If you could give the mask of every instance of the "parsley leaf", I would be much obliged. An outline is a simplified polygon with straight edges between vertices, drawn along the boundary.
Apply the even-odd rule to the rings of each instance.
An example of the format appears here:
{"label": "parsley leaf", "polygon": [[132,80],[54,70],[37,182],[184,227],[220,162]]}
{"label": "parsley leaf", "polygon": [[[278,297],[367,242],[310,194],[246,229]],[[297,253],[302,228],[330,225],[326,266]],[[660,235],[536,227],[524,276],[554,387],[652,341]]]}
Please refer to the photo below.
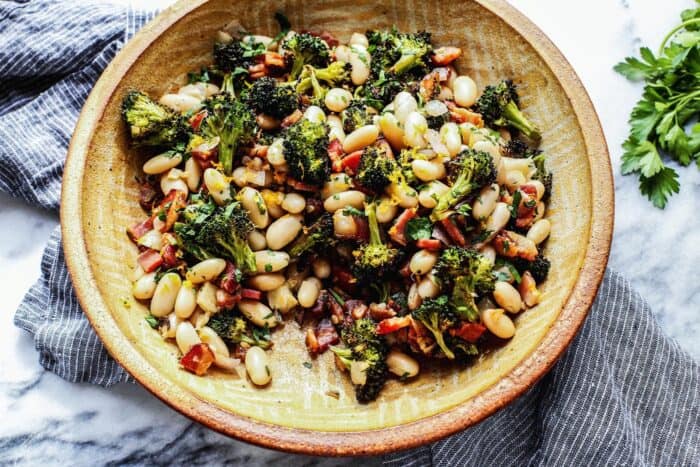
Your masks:
{"label": "parsley leaf", "polygon": [[427,239],[431,237],[432,233],[433,226],[431,222],[428,218],[422,217],[418,217],[411,219],[407,222],[405,230],[406,237],[410,240],[415,241],[421,239]]}

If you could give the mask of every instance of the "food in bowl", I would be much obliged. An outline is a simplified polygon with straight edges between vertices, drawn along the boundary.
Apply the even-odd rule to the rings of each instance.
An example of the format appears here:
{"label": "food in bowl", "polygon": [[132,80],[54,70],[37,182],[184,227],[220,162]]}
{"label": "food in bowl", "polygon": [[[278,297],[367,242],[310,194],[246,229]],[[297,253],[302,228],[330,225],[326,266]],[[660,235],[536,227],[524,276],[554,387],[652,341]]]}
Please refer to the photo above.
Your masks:
{"label": "food in bowl", "polygon": [[127,229],[139,251],[132,295],[150,306],[146,321],[180,348],[182,369],[203,376],[212,368],[235,371],[242,360],[252,384],[263,386],[271,382],[267,351],[274,345],[272,331],[285,321],[303,326],[310,355],[333,351],[338,367],[349,374],[359,403],[375,400],[388,377],[413,378],[431,358],[467,363],[494,342],[510,339],[516,331],[511,317],[540,302],[539,284],[547,278],[549,263],[540,250],[552,227],[544,215],[552,180],[539,150],[540,131],[520,110],[516,85],[509,79],[487,86],[479,97],[475,81],[457,73],[452,64],[461,54],[459,47],[434,47],[429,32],[403,33],[395,29],[353,34],[348,44],[342,44],[330,34],[284,31],[277,38],[221,32],[214,46],[212,65],[189,75],[189,83],[155,101],[136,89],[125,95],[122,110],[133,144],[152,154],[144,165],[140,204],[149,215]]}

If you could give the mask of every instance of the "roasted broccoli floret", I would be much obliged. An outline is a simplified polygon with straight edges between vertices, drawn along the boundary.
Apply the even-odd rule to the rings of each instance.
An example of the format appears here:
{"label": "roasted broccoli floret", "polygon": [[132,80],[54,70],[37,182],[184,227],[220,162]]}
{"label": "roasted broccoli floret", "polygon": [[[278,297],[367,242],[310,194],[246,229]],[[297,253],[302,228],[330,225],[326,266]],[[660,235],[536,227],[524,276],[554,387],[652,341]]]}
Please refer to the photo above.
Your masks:
{"label": "roasted broccoli floret", "polygon": [[540,254],[532,261],[529,261],[520,257],[508,258],[511,264],[521,273],[527,270],[529,270],[533,278],[538,284],[547,279],[550,267],[550,261]]}
{"label": "roasted broccoli floret", "polygon": [[349,134],[358,128],[371,124],[373,120],[373,116],[368,110],[365,104],[359,99],[352,100],[347,108],[340,113],[344,131]]}
{"label": "roasted broccoli floret", "polygon": [[290,81],[296,80],[302,72],[305,65],[311,65],[318,68],[324,67],[328,65],[330,58],[329,48],[325,42],[320,38],[307,33],[296,34],[283,42],[282,47],[285,51],[285,56],[289,63],[291,60]]}
{"label": "roasted broccoli floret", "polygon": [[535,173],[532,177],[532,179],[541,181],[545,187],[545,193],[542,200],[546,201],[551,193],[552,187],[552,179],[553,177],[550,171],[547,170],[545,166],[545,157],[543,153],[541,153],[533,157],[533,161],[537,169]]}
{"label": "roasted broccoli floret", "polygon": [[226,342],[230,344],[245,344],[249,346],[257,346],[267,350],[272,346],[269,329],[255,326],[250,323],[237,313],[230,310],[217,313],[211,316],[207,324],[215,332]]}
{"label": "roasted broccoli floret", "polygon": [[430,216],[431,220],[436,221],[441,220],[447,211],[452,208],[455,204],[468,195],[479,188],[495,181],[495,170],[492,158],[488,153],[468,149],[461,152],[456,159],[449,162],[448,167],[448,180],[450,183],[450,189],[438,198],[437,204],[434,208]]}
{"label": "roasted broccoli floret", "polygon": [[394,271],[402,256],[400,251],[382,242],[382,240],[376,213],[376,204],[373,202],[365,205],[365,212],[368,222],[370,236],[369,243],[364,244],[359,248],[353,252],[354,260],[352,267],[353,273],[360,283],[369,284],[373,283]]}
{"label": "roasted broccoli floret", "polygon": [[456,325],[459,320],[459,316],[455,313],[450,304],[448,296],[442,295],[436,298],[424,300],[422,304],[412,312],[412,317],[422,323],[433,335],[437,344],[445,356],[449,359],[454,359],[456,354],[449,348],[445,340],[448,329]]}
{"label": "roasted broccoli floret", "polygon": [[134,145],[147,146],[173,146],[180,142],[186,141],[188,133],[187,125],[183,118],[167,108],[153,101],[144,93],[137,91],[132,91],[127,93],[123,100],[121,109],[122,117],[129,127],[130,136]]}
{"label": "roasted broccoli floret", "polygon": [[312,90],[314,103],[321,105],[326,94],[331,87],[338,87],[343,82],[348,80],[350,75],[350,66],[344,62],[340,61],[335,61],[325,68],[316,68],[310,65],[304,66],[303,70],[298,79],[296,87],[296,91],[301,94],[305,93],[310,89]]}
{"label": "roasted broccoli floret", "polygon": [[541,134],[538,128],[531,122],[527,119],[519,108],[519,99],[515,84],[510,80],[503,80],[497,84],[487,86],[482,95],[478,100],[476,104],[476,109],[482,116],[487,125],[501,127],[510,127],[518,130],[530,140],[537,142],[541,139]]}
{"label": "roasted broccoli floret", "polygon": [[228,44],[218,43],[214,45],[214,62],[217,70],[223,72],[229,73],[243,70],[247,73],[247,68],[254,63],[254,58],[265,53],[265,48],[264,44],[250,40],[248,41],[234,41]]}
{"label": "roasted broccoli floret", "polygon": [[391,182],[395,172],[400,170],[395,160],[389,157],[386,152],[377,147],[369,146],[363,151],[358,169],[356,178],[362,186],[377,193],[381,193]]}
{"label": "roasted broccoli floret", "polygon": [[461,276],[470,276],[471,288],[472,292],[482,295],[489,293],[494,290],[495,280],[492,274],[492,267],[490,262],[482,254],[475,250],[458,247],[449,247],[442,252],[435,266],[435,275],[448,284],[452,284],[455,279]]}
{"label": "roasted broccoli floret", "polygon": [[284,139],[284,153],[290,175],[294,178],[309,185],[320,186],[329,178],[331,168],[328,153],[329,138],[327,125],[323,123],[316,123],[306,119],[301,119],[287,130]]}
{"label": "roasted broccoli floret", "polygon": [[200,260],[212,257],[218,257],[230,260],[244,273],[250,273],[256,270],[255,255],[248,244],[247,235],[253,228],[247,212],[236,201],[224,206],[218,207],[212,202],[201,202],[188,205],[180,214],[180,222],[176,223],[174,229],[179,238],[185,252]]}
{"label": "roasted broccoli floret", "polygon": [[520,139],[514,138],[503,145],[503,155],[507,157],[516,158],[534,158],[542,153],[541,151],[535,148],[530,147],[527,143]]}
{"label": "roasted broccoli floret", "polygon": [[255,115],[247,105],[229,94],[221,94],[208,101],[207,106],[208,115],[203,122],[201,129],[203,135],[208,138],[219,138],[218,151],[218,158],[225,174],[231,175],[236,154],[239,148],[252,142],[257,134],[258,128]]}
{"label": "roasted broccoli floret", "polygon": [[366,104],[380,111],[393,100],[396,95],[406,87],[395,75],[387,73],[382,70],[376,74],[372,73],[369,80],[363,85],[359,93],[362,97]]}
{"label": "roasted broccoli floret", "polygon": [[268,77],[263,77],[255,81],[250,89],[247,96],[247,101],[251,107],[260,112],[276,118],[281,119],[289,115],[299,108],[299,96],[292,86],[286,85],[280,85],[275,79]]}
{"label": "roasted broccoli floret", "polygon": [[386,359],[388,348],[385,340],[376,333],[376,324],[370,318],[362,318],[349,325],[344,325],[341,330],[341,339],[346,348],[331,347],[331,349],[346,368],[350,371],[353,376],[357,401],[364,403],[374,401],[385,384],[387,377],[387,370]]}
{"label": "roasted broccoli floret", "polygon": [[414,69],[419,74],[425,74],[430,68],[430,56],[432,52],[431,36],[428,32],[408,33],[400,33],[395,28],[389,31],[368,31],[369,50],[372,58],[371,63],[374,72],[384,71],[399,76]]}
{"label": "roasted broccoli floret", "polygon": [[332,214],[324,213],[293,242],[289,250],[289,254],[293,257],[297,258],[307,253],[313,252],[317,253],[321,252],[334,243],[334,235]]}

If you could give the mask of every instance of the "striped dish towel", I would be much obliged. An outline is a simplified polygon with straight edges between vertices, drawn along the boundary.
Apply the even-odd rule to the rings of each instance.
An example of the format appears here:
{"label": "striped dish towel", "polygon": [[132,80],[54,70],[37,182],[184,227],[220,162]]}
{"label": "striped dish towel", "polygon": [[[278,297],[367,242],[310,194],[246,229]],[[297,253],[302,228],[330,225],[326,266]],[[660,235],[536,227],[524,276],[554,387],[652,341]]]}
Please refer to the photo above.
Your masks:
{"label": "striped dish towel", "polygon": [[[641,465],[700,466],[700,369],[697,363],[661,332],[647,305],[620,275],[608,271],[592,311],[570,349],[547,376],[517,401],[477,426],[435,444],[385,458],[386,465]],[[0,1],[0,151],[0,189],[22,198],[30,204],[57,211],[59,207],[60,182],[66,149],[81,106],[100,73],[124,42],[153,15],[97,2]],[[15,324],[33,335],[41,365],[65,379],[108,386],[132,379],[109,357],[81,311],[68,276],[58,230],[52,234],[42,260],[40,278],[24,299],[15,316]]]}

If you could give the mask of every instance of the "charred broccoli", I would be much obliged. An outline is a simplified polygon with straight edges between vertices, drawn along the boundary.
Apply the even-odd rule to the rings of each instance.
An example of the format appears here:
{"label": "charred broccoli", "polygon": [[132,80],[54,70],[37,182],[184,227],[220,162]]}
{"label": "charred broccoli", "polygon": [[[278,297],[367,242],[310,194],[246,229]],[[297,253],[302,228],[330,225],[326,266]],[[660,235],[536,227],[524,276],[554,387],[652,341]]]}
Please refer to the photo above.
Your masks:
{"label": "charred broccoli", "polygon": [[173,146],[180,142],[186,141],[188,133],[188,128],[184,119],[169,109],[153,101],[144,93],[137,91],[132,91],[127,93],[123,100],[121,110],[123,120],[128,124],[131,138],[134,144],[144,146]]}
{"label": "charred broccoli", "polygon": [[356,398],[358,402],[366,403],[375,400],[387,380],[387,371],[386,358],[388,351],[388,346],[382,337],[376,333],[376,324],[370,318],[363,318],[341,328],[341,339],[346,348],[330,347],[342,363],[351,373],[355,386]]}
{"label": "charred broccoli", "polygon": [[312,90],[314,103],[321,105],[324,98],[330,87],[336,87],[349,78],[349,72],[350,66],[342,61],[335,61],[325,68],[316,68],[310,65],[304,66],[303,70],[299,77],[296,87],[296,91],[301,94],[305,93],[310,89]]}
{"label": "charred broccoli", "polygon": [[436,298],[424,300],[422,304],[412,312],[412,317],[422,323],[433,335],[437,344],[445,356],[449,359],[455,359],[455,354],[447,345],[445,339],[448,329],[453,327],[459,322],[459,318],[450,305],[449,299],[446,295],[442,295]]}
{"label": "charred broccoli", "polygon": [[226,342],[230,344],[245,344],[249,346],[257,346],[266,349],[270,348],[272,344],[270,337],[269,329],[255,326],[251,324],[236,312],[230,310],[214,314],[209,320],[207,325]]}
{"label": "charred broccoli", "polygon": [[545,157],[543,153],[540,153],[533,158],[533,161],[537,170],[532,177],[532,179],[541,181],[545,188],[545,193],[543,197],[543,201],[547,201],[548,197],[551,193],[552,187],[552,179],[553,177],[550,171],[547,170],[545,166]]}
{"label": "charred broccoli", "polygon": [[291,63],[291,67],[289,80],[292,81],[297,79],[300,75],[305,65],[311,65],[315,67],[324,67],[328,65],[330,58],[330,53],[327,44],[320,38],[307,33],[295,34],[295,35],[283,42],[282,47],[285,51],[286,60]]}
{"label": "charred broccoli", "polygon": [[359,248],[353,252],[354,260],[352,267],[353,273],[360,283],[370,284],[394,271],[402,256],[400,251],[383,243],[376,214],[376,204],[372,202],[365,205],[365,212],[368,222],[370,236],[369,243],[364,244]]}
{"label": "charred broccoli", "polygon": [[256,57],[265,53],[265,45],[251,40],[247,41],[234,41],[228,44],[218,43],[214,45],[214,62],[217,70],[226,73],[230,73],[242,70],[247,73],[248,68],[253,64]]}
{"label": "charred broccoli", "polygon": [[318,253],[322,251],[327,247],[333,244],[334,240],[333,222],[332,215],[328,213],[323,213],[309,228],[305,230],[303,234],[293,242],[289,250],[289,254],[293,257],[297,258],[307,253],[312,252]]}
{"label": "charred broccoli", "polygon": [[329,138],[327,125],[323,123],[316,123],[306,119],[301,119],[287,130],[284,139],[284,153],[290,175],[294,178],[309,185],[320,186],[329,178],[331,168],[328,153]]}
{"label": "charred broccoli", "polygon": [[534,158],[542,153],[540,150],[530,147],[527,143],[520,139],[514,138],[504,144],[502,148],[504,156],[514,158]]}
{"label": "charred broccoli", "polygon": [[547,279],[550,267],[550,261],[540,254],[532,261],[531,261],[518,257],[508,258],[511,264],[521,273],[527,270],[529,270],[533,278],[538,284]]}
{"label": "charred broccoli", "polygon": [[468,149],[461,152],[456,159],[449,162],[448,169],[448,179],[450,183],[450,189],[438,198],[437,204],[434,208],[430,216],[431,220],[436,221],[441,220],[447,211],[452,208],[455,204],[468,195],[479,188],[495,181],[495,170],[492,158],[488,153]]}
{"label": "charred broccoli", "polygon": [[503,80],[497,84],[487,86],[482,95],[478,100],[476,104],[476,108],[489,126],[508,127],[514,128],[518,130],[530,140],[537,142],[541,139],[541,134],[538,128],[531,122],[527,119],[519,108],[519,99],[515,84],[510,80]]}
{"label": "charred broccoli", "polygon": [[255,81],[250,89],[247,96],[247,101],[251,107],[260,112],[276,118],[281,119],[289,115],[299,108],[299,95],[291,86],[279,85],[275,79],[268,77],[263,77]]}
{"label": "charred broccoli", "polygon": [[356,99],[356,100],[351,101],[347,108],[340,113],[344,131],[349,134],[358,128],[371,124],[373,120],[373,116],[368,110],[364,103],[360,100]]}
{"label": "charred broccoli", "polygon": [[371,67],[378,77],[380,71],[399,76],[415,69],[418,75],[424,75],[430,68],[430,56],[432,52],[431,36],[428,32],[408,33],[400,33],[395,28],[389,31],[368,31],[369,51],[371,55]]}
{"label": "charred broccoli", "polygon": [[234,159],[239,148],[252,142],[257,134],[258,128],[255,115],[249,107],[241,101],[228,94],[222,94],[208,101],[207,106],[208,115],[203,122],[201,129],[203,135],[208,138],[219,138],[218,153],[218,159],[226,175],[231,175],[233,168]]}
{"label": "charred broccoli", "polygon": [[377,193],[381,193],[391,182],[395,172],[399,170],[396,161],[388,156],[385,151],[373,146],[369,146],[363,151],[357,173],[357,179],[360,185]]}
{"label": "charred broccoli", "polygon": [[256,268],[255,255],[248,244],[247,235],[253,228],[247,212],[236,201],[225,206],[219,207],[212,202],[201,202],[188,205],[180,214],[180,222],[176,223],[174,229],[185,252],[197,259],[201,260],[213,257],[218,257],[230,260],[244,273],[254,272]]}

